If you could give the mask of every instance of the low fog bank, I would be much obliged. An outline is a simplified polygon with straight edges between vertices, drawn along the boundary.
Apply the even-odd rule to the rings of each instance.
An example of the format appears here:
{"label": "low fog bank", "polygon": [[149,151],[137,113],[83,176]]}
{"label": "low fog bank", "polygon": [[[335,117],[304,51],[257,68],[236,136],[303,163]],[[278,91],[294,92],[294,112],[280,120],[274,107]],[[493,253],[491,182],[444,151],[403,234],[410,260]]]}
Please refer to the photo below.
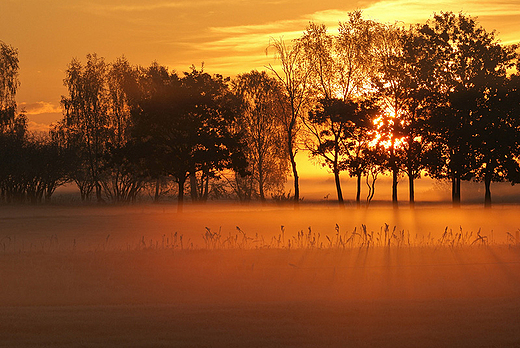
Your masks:
{"label": "low fog bank", "polygon": [[[300,193],[302,201],[307,203],[332,204],[336,201],[336,191],[333,175],[323,175],[316,176],[304,176],[300,178]],[[417,204],[449,204],[451,200],[451,183],[446,180],[434,180],[428,177],[424,177],[415,181],[415,200]],[[520,185],[513,185],[509,183],[491,183],[492,200],[494,204],[516,203],[520,204]],[[484,204],[484,197],[485,193],[484,182],[465,181],[461,182],[461,204]],[[52,203],[56,205],[85,205],[81,201],[79,191],[75,184],[68,184],[58,188],[52,197]],[[376,181],[375,192],[371,205],[387,204],[391,201],[392,193],[392,181],[390,177],[383,176]],[[356,179],[343,175],[341,180],[343,196],[347,206],[354,206],[356,194]],[[406,178],[401,178],[398,185],[398,197],[400,205],[404,206],[408,205],[408,182]],[[153,192],[142,193],[138,199],[142,203],[151,203],[153,198]],[[362,205],[366,206],[367,186],[363,179],[361,191],[361,199]],[[175,203],[177,197],[173,194],[161,196],[163,203]],[[285,186],[286,193],[293,193],[294,189],[292,181],[290,177]],[[221,199],[213,202],[229,204],[230,199]],[[189,202],[189,195],[185,195],[185,199]],[[176,192],[176,187],[172,190]]]}
{"label": "low fog bank", "polygon": [[[428,177],[424,177],[415,181],[415,199],[417,203],[449,203],[451,200],[451,182],[444,180],[434,180]],[[300,178],[301,186],[300,190],[302,197],[306,200],[314,202],[319,202],[334,201],[336,197],[334,178],[331,176],[306,177]],[[512,185],[506,182],[501,183],[492,183],[491,187],[492,199],[494,203],[520,203],[520,185]],[[485,189],[483,182],[463,181],[461,184],[461,198],[462,204],[484,204]],[[373,201],[378,202],[387,202],[391,201],[392,193],[392,181],[391,177],[383,176],[377,179]],[[342,178],[342,190],[344,198],[350,205],[354,204],[356,193],[356,180],[345,175]],[[400,178],[398,186],[398,197],[401,205],[406,205],[409,197],[408,186],[408,180],[405,178]],[[361,191],[361,199],[364,205],[366,203],[367,189],[365,181],[363,179]],[[286,187],[287,191],[291,190],[292,183],[290,179]]]}
{"label": "low fog bank", "polygon": [[520,247],[495,246],[452,249],[445,247],[348,249],[342,250],[228,250],[208,251],[139,250],[119,252],[112,251],[35,254],[17,254],[0,257],[0,267],[3,285],[0,289],[0,306],[32,306],[173,304],[224,305],[254,303],[277,303],[300,302],[335,303],[355,301],[419,300],[505,298],[520,298]]}
{"label": "low fog bank", "polygon": [[[495,205],[492,209],[485,209],[477,205],[466,205],[458,209],[442,204],[418,204],[414,210],[405,206],[395,210],[387,204],[375,205],[368,208],[339,208],[335,205],[302,203],[298,210],[291,206],[251,204],[243,205],[220,202],[215,204],[186,205],[183,213],[178,213],[175,203],[159,205],[143,204],[124,206],[3,206],[0,210],[0,252],[94,250],[130,250],[147,247],[164,248],[176,243],[176,247],[199,249],[208,247],[207,236],[214,235],[222,241],[228,238],[239,238],[247,241],[246,248],[265,247],[288,247],[288,241],[303,235],[319,238],[320,243],[312,247],[327,246],[336,236],[343,236],[343,242],[353,234],[365,231],[374,238],[383,234],[385,229],[406,239],[406,245],[421,245],[439,241],[447,232],[453,239],[458,234],[466,238],[466,245],[476,242],[480,235],[490,244],[517,244],[520,221],[518,217],[520,205],[514,204]],[[275,239],[280,240],[282,233],[286,244],[275,243]]]}
{"label": "low fog bank", "polygon": [[11,347],[82,347],[86,346],[137,347],[281,347],[472,347],[485,346],[516,347],[520,341],[518,329],[518,312],[520,308],[520,251],[517,247],[476,246],[465,248],[434,247],[315,250],[260,249],[256,250],[152,250],[0,254],[0,272],[2,279],[0,290],[0,333],[4,345]]}
{"label": "low fog bank", "polygon": [[[341,209],[325,204],[302,204],[299,209],[274,205],[186,205],[184,214],[177,213],[175,205],[142,205],[124,207],[110,206],[4,206],[0,211],[0,318],[1,344],[10,347],[83,347],[87,346],[136,347],[281,347],[467,347],[488,346],[515,347],[519,345],[518,316],[520,308],[520,246],[505,233],[517,234],[519,205],[503,205],[487,210],[474,206],[455,209],[441,205],[420,205],[416,209],[402,208],[396,210],[384,205],[363,209]],[[391,247],[377,245],[376,238],[390,241]],[[352,236],[355,242],[350,245],[345,241]],[[454,230],[445,234],[446,225]]]}

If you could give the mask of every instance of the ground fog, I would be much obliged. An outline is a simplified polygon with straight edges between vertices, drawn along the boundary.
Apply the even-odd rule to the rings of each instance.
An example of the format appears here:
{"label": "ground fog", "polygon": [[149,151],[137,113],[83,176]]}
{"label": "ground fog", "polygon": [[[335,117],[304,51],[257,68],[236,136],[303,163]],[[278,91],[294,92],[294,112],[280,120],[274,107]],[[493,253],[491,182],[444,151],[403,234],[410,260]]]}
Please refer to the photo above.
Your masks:
{"label": "ground fog", "polygon": [[162,205],[87,207],[46,206],[38,207],[4,207],[0,213],[0,346],[13,347],[357,347],[517,347],[520,343],[520,258],[518,205],[504,205],[488,210],[470,206],[455,210],[439,205],[394,209],[383,206],[366,209],[340,209],[326,205],[302,205],[299,209],[277,206],[239,206],[221,205],[185,206],[184,214],[176,213],[176,206]]}

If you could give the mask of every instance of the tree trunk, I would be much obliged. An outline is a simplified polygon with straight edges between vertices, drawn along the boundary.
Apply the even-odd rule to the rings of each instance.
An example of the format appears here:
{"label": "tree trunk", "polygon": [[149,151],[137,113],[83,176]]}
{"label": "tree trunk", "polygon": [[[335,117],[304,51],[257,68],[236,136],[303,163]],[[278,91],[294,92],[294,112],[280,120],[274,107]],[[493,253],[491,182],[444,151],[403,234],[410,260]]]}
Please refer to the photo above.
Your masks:
{"label": "tree trunk", "polygon": [[484,181],[485,185],[485,205],[484,203],[485,208],[491,208],[492,203],[491,200],[491,193],[490,189],[491,181],[491,175],[490,175],[487,173],[486,172]]}
{"label": "tree trunk", "polygon": [[395,209],[396,208],[398,207],[397,187],[398,183],[398,171],[396,167],[395,169],[395,164],[392,169],[392,203]]}
{"label": "tree trunk", "polygon": [[260,199],[263,203],[265,201],[264,182],[264,175],[262,166],[260,163],[259,168],[259,172],[258,170],[259,178],[258,182],[259,184],[259,191]]}
{"label": "tree trunk", "polygon": [[393,135],[392,138],[390,150],[390,167],[392,171],[392,204],[394,208],[398,208],[398,186],[397,188],[398,182],[398,170],[397,161],[395,153],[395,138]]}
{"label": "tree trunk", "polygon": [[413,208],[415,205],[415,199],[414,194],[415,196],[414,187],[414,179],[413,175],[409,175],[409,203],[411,208]]}
{"label": "tree trunk", "polygon": [[452,179],[452,203],[453,207],[460,207],[461,196],[460,195],[460,177],[458,173],[454,173]]}
{"label": "tree trunk", "polygon": [[356,203],[357,207],[360,207],[361,203],[360,203],[361,185],[362,174],[360,173],[358,173],[357,178],[357,182],[356,199]]}
{"label": "tree trunk", "polygon": [[101,185],[100,183],[96,181],[95,185],[96,191],[96,198],[98,203],[104,203],[104,201],[102,197],[101,189]]}
{"label": "tree trunk", "polygon": [[186,178],[184,177],[180,178],[179,177],[178,186],[179,191],[178,196],[178,208],[177,210],[180,214],[183,210],[184,196],[184,189]]}
{"label": "tree trunk", "polygon": [[157,177],[155,185],[155,192],[154,199],[154,203],[158,203],[159,199],[160,191],[160,177]]}
{"label": "tree trunk", "polygon": [[198,187],[196,174],[193,170],[189,175],[190,182],[190,186],[191,200],[194,202],[198,200]]}
{"label": "tree trunk", "polygon": [[344,202],[342,194],[341,184],[340,180],[339,169],[335,168],[334,171],[334,176],[337,194],[337,197],[340,208],[344,206]]}
{"label": "tree trunk", "polygon": [[294,203],[296,207],[299,205],[299,180],[295,159],[295,155],[293,152],[293,146],[290,141],[289,144],[289,153],[292,170],[294,179]]}
{"label": "tree trunk", "polygon": [[208,198],[209,192],[209,181],[210,179],[208,174],[205,179],[205,187],[203,197],[203,201],[206,202]]}
{"label": "tree trunk", "polygon": [[367,203],[366,207],[368,208],[375,194],[375,183],[377,178],[377,174],[368,173],[366,179],[366,183],[368,188]]}

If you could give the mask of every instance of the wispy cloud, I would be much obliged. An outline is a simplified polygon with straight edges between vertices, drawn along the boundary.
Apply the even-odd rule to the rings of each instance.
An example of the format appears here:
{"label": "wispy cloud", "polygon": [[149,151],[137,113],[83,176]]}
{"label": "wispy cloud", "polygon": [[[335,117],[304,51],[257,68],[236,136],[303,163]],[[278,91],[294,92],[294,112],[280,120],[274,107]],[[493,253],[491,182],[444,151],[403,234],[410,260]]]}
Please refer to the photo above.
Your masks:
{"label": "wispy cloud", "polygon": [[[124,13],[137,12],[145,12],[161,10],[180,9],[215,9],[221,6],[235,6],[244,4],[244,0],[194,0],[148,1],[131,1],[125,0],[117,2],[98,1],[100,2],[84,1],[78,3],[67,5],[73,7],[80,8],[100,13],[103,12],[120,12]],[[293,2],[290,0],[271,0],[267,1],[257,0],[247,2],[251,5],[255,3],[273,6],[284,4]]]}
{"label": "wispy cloud", "polygon": [[162,10],[172,9],[205,7],[209,5],[217,5],[220,3],[232,1],[236,1],[237,0],[204,1],[179,1],[166,1],[154,2],[154,1],[134,3],[128,2],[117,4],[105,2],[96,3],[90,2],[71,5],[71,6],[100,13],[103,12],[140,12]]}
{"label": "wispy cloud", "polygon": [[[268,22],[262,24],[231,26],[209,27],[210,32],[216,36],[204,45],[204,51],[220,51],[228,53],[233,52],[239,54],[244,59],[243,52],[250,52],[252,59],[260,53],[264,53],[270,37],[278,38],[283,37],[287,40],[299,37],[303,32],[310,21],[326,24],[331,32],[335,31],[339,22],[347,20],[349,11],[336,9],[331,9],[307,14],[293,19]],[[409,24],[427,21],[436,12],[444,11],[463,12],[481,19],[486,19],[486,23],[481,23],[489,30],[497,29],[494,25],[501,23],[491,18],[520,15],[520,0],[514,1],[499,1],[484,5],[479,1],[475,0],[460,2],[452,0],[431,0],[427,2],[416,0],[384,0],[372,3],[362,10],[365,17],[379,21],[392,23],[397,21]],[[520,38],[520,30],[511,30],[509,36]]]}
{"label": "wispy cloud", "polygon": [[62,111],[60,107],[53,104],[49,102],[39,101],[40,102],[31,103],[27,103],[23,102],[19,104],[20,108],[26,111],[27,115],[36,115],[56,113],[61,113]]}
{"label": "wispy cloud", "polygon": [[27,127],[30,132],[38,134],[39,133],[43,134],[47,134],[49,131],[51,126],[48,124],[35,122],[30,120],[27,123]]}
{"label": "wispy cloud", "polygon": [[520,0],[483,2],[478,0],[461,1],[449,0],[432,0],[428,1],[408,0],[383,0],[369,6],[363,11],[366,17],[383,22],[390,22],[401,21],[408,24],[413,23],[423,22],[432,17],[433,13],[446,12],[451,11],[456,13],[461,12],[474,17],[478,17],[479,22],[487,31],[497,30],[499,39],[505,44],[516,43],[520,41],[520,26],[518,26],[518,16],[520,16]]}
{"label": "wispy cloud", "polygon": [[294,19],[273,21],[274,22],[267,22],[262,24],[219,27],[211,27],[210,30],[215,33],[238,35],[242,34],[246,35],[250,34],[267,33],[274,37],[282,35],[290,37],[296,34],[301,34],[305,29],[309,22],[315,22],[333,26],[337,25],[339,21],[347,20],[349,11],[346,11],[333,9],[315,12],[311,14],[307,14]]}
{"label": "wispy cloud", "polygon": [[503,16],[516,15],[520,14],[520,1],[494,1],[487,3],[476,0],[463,1],[445,0],[431,0],[427,1],[409,0],[384,0],[373,4],[364,9],[364,13],[380,21],[387,22],[399,21],[412,22],[423,21],[431,16],[434,12],[447,11],[459,12],[461,11],[473,16]]}

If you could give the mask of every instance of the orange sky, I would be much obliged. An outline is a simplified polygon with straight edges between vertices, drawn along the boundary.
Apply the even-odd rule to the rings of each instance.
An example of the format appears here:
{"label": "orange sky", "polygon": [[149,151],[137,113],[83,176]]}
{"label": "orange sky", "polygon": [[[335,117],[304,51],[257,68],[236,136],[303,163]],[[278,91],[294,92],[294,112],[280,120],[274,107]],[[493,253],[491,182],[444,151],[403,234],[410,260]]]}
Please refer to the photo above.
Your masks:
{"label": "orange sky", "polygon": [[338,21],[346,20],[346,12],[362,8],[365,17],[383,22],[403,21],[407,23],[424,21],[436,11],[461,11],[479,18],[480,23],[488,30],[496,29],[503,43],[520,42],[520,0],[499,1],[405,0],[364,1],[346,0],[312,1],[302,0],[73,0],[2,0],[0,7],[0,39],[19,49],[21,86],[17,98],[19,106],[27,110],[31,129],[44,129],[48,124],[61,118],[60,98],[66,91],[62,83],[67,65],[74,56],[84,61],[86,54],[94,52],[110,61],[124,54],[132,64],[148,65],[154,60],[179,71],[186,71],[191,64],[199,65],[203,60],[207,72],[229,75],[262,68],[273,61],[272,56],[266,56],[265,49],[271,37],[291,39],[300,35],[309,21],[327,24],[333,33]]}

